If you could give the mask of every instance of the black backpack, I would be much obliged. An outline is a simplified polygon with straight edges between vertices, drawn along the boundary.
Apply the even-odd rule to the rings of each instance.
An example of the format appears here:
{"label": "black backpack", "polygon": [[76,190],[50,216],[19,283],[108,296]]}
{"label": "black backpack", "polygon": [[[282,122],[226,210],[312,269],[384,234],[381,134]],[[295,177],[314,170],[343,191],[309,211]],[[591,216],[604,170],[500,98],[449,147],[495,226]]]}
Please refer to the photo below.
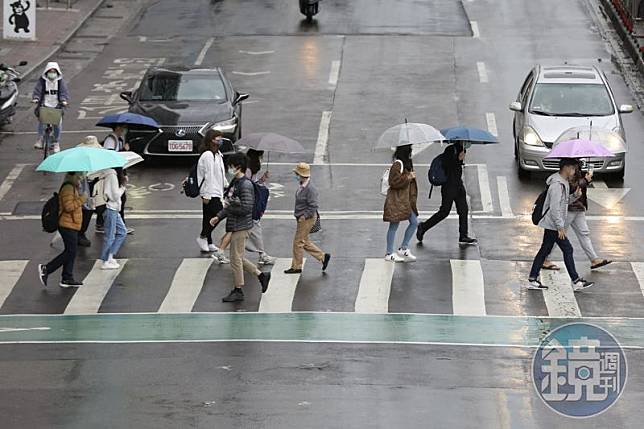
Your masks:
{"label": "black backpack", "polygon": [[534,225],[539,225],[540,222],[545,216],[549,210],[549,206],[544,213],[543,211],[546,198],[549,186],[546,186],[545,190],[540,193],[535,202],[533,206],[531,218]]}
{"label": "black backpack", "polygon": [[441,186],[447,184],[448,178],[443,165],[443,158],[444,154],[441,153],[434,158],[431,163],[428,172],[428,179],[431,185],[429,196],[430,199],[434,186]]}
{"label": "black backpack", "polygon": [[54,192],[52,197],[46,201],[43,207],[41,215],[41,219],[42,227],[43,231],[50,233],[56,232],[58,230],[60,214],[59,192]]}
{"label": "black backpack", "polygon": [[183,183],[183,192],[187,197],[194,198],[198,197],[200,194],[200,190],[203,184],[204,179],[202,179],[201,183],[198,183],[198,178],[197,169],[198,163],[195,164],[190,171],[188,176]]}

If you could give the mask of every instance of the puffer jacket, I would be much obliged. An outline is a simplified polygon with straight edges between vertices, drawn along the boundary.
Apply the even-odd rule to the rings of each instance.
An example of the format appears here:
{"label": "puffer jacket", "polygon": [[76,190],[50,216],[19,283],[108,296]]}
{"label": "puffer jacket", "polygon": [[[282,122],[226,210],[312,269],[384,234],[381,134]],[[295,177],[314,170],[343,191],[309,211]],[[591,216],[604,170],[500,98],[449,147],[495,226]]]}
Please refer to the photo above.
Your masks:
{"label": "puffer jacket", "polygon": [[253,228],[253,221],[252,216],[255,200],[253,183],[245,176],[241,178],[236,178],[230,183],[229,187],[225,193],[224,197],[229,206],[223,208],[217,215],[220,221],[226,220],[226,232],[233,232],[249,230]]}
{"label": "puffer jacket", "polygon": [[389,187],[384,206],[383,220],[386,222],[400,222],[408,220],[413,211],[418,216],[417,202],[418,190],[416,181],[408,171],[403,171],[402,162],[396,160],[390,169],[389,176]]}
{"label": "puffer jacket", "polygon": [[86,200],[85,195],[80,195],[77,188],[72,183],[65,183],[61,188],[59,195],[59,226],[65,228],[77,231],[81,230],[82,218],[82,207]]}

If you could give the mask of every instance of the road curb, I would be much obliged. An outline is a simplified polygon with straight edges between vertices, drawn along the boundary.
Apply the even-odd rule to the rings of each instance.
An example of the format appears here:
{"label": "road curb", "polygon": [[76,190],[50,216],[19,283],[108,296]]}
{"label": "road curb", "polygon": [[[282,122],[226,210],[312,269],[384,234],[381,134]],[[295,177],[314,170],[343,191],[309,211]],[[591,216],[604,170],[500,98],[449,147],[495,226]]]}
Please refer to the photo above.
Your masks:
{"label": "road curb", "polygon": [[107,0],[99,0],[96,4],[77,24],[56,46],[50,54],[29,68],[23,73],[23,81],[30,79],[31,75],[39,69],[53,57],[57,55],[65,46],[78,32],[86,22],[89,19],[100,9]]}
{"label": "road curb", "polygon": [[626,50],[634,62],[641,73],[644,74],[644,58],[640,50],[639,43],[627,29],[614,6],[610,0],[600,0],[604,12],[606,13],[613,24],[620,38],[624,43]]}

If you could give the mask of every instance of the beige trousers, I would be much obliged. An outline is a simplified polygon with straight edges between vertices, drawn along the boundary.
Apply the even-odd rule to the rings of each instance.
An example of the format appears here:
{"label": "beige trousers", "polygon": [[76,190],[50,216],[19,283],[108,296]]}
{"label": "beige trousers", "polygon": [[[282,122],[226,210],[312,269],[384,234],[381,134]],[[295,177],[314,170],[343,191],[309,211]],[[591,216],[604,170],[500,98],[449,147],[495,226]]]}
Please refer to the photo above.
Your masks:
{"label": "beige trousers", "polygon": [[293,243],[293,256],[291,268],[296,269],[302,269],[303,262],[304,250],[312,256],[319,261],[323,262],[325,253],[321,250],[313,243],[310,240],[309,236],[311,228],[315,224],[316,218],[314,217],[301,221],[297,220],[297,227]]}
{"label": "beige trousers", "polygon": [[230,251],[230,263],[233,274],[235,287],[244,287],[244,270],[254,275],[258,275],[262,272],[251,262],[245,258],[245,242],[249,235],[249,229],[244,231],[236,231],[231,234]]}

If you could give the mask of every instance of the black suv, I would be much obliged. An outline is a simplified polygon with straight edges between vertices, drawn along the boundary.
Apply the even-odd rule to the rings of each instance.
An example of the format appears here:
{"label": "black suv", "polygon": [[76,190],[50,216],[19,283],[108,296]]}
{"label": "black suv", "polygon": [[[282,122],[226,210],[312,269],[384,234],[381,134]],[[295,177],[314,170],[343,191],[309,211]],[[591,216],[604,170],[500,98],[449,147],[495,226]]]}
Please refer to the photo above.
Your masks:
{"label": "black suv", "polygon": [[197,156],[202,137],[208,129],[216,129],[222,131],[225,137],[233,142],[241,137],[242,117],[242,101],[248,98],[248,94],[237,93],[220,68],[204,69],[193,69],[182,67],[153,67],[146,72],[138,89],[121,93],[121,97],[129,103],[129,111],[154,118],[161,126],[162,133],[137,131],[128,132],[127,140],[133,150],[144,155],[155,156]]}

